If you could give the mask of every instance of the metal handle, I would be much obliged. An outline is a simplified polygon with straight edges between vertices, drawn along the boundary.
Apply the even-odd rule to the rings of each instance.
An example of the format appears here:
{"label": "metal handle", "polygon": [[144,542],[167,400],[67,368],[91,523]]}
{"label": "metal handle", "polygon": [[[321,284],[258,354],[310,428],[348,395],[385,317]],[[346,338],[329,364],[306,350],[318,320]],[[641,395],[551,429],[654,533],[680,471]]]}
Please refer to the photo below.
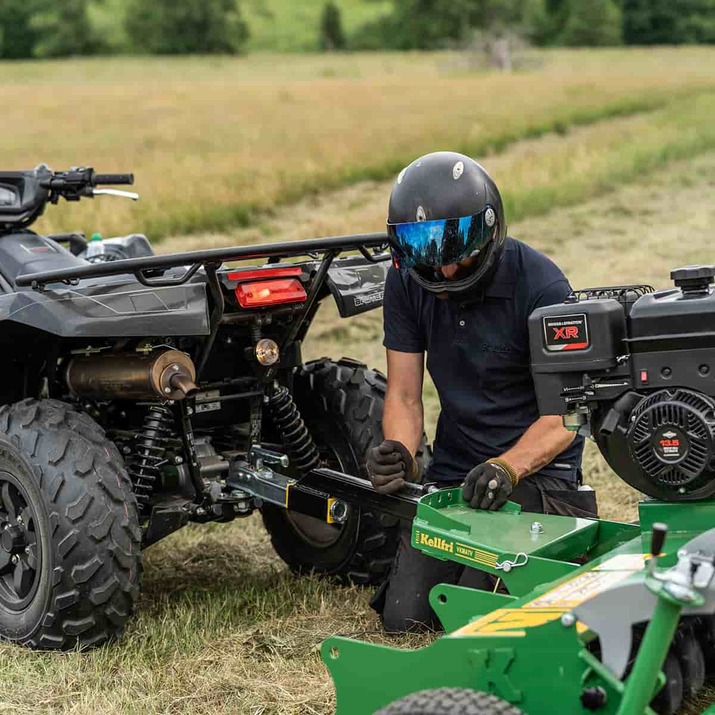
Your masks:
{"label": "metal handle", "polygon": [[124,198],[128,198],[136,201],[140,198],[138,193],[114,189],[92,189],[92,196],[105,195],[109,195]]}

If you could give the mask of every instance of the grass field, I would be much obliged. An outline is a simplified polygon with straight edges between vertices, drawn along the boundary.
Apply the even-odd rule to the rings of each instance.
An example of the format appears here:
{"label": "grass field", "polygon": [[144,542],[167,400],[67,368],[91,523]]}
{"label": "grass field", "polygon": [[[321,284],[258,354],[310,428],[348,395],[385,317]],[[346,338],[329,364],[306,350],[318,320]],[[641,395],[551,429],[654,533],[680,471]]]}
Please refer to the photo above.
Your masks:
{"label": "grass field", "polygon": [[[568,134],[573,128],[606,119],[639,115],[648,126],[647,137],[629,136],[627,151],[618,145],[604,176],[599,150],[578,166],[588,182],[564,182],[557,194],[572,201],[586,198],[592,191],[679,155],[688,156],[715,145],[715,131],[710,120],[715,86],[715,48],[688,49],[533,52],[533,69],[505,75],[471,72],[462,55],[257,56],[235,59],[119,59],[5,65],[0,84],[9,128],[0,140],[4,166],[11,168],[29,167],[42,160],[57,168],[89,162],[105,171],[135,170],[142,201],[138,204],[106,200],[93,206],[65,206],[48,212],[41,226],[47,230],[75,227],[108,234],[140,229],[155,237],[250,223],[258,213],[309,194],[366,179],[387,179],[418,153],[447,146],[480,156],[492,154],[519,140],[553,132]],[[534,194],[515,184],[506,194],[522,216],[552,200],[555,192]]]}
{"label": "grass field", "polygon": [[[576,286],[641,281],[667,286],[670,267],[711,261],[715,221],[715,51],[687,48],[680,50],[536,53],[537,68],[510,77],[470,73],[461,55],[377,55],[279,59],[266,55],[236,60],[127,60],[5,65],[0,83],[13,126],[0,140],[8,168],[30,166],[43,158],[58,167],[89,159],[101,170],[136,169],[144,202],[136,206],[106,202],[49,213],[43,227],[127,232],[149,227],[164,251],[382,229],[392,174],[401,163],[433,148],[459,148],[478,156],[505,190],[511,234],[554,256]],[[38,654],[0,644],[0,713],[119,713],[329,715],[333,706],[332,687],[317,651],[325,636],[338,633],[410,647],[428,642],[428,638],[384,638],[368,605],[369,592],[291,576],[273,552],[258,519],[252,518],[232,524],[186,529],[147,551],[144,589],[138,615],[122,642],[90,653]],[[305,348],[306,357],[349,355],[383,367],[379,312],[341,322],[332,304],[324,304]],[[591,447],[584,462],[587,481],[597,488],[604,518],[632,519],[638,495],[615,477]],[[427,427],[433,431],[438,407],[434,390],[426,388]],[[693,715],[715,698],[711,689],[687,713]]]}
{"label": "grass field", "polygon": [[[85,715],[97,713],[246,714],[328,714],[332,712],[332,687],[318,655],[319,644],[328,634],[339,633],[410,647],[426,643],[428,638],[386,638],[380,635],[378,622],[367,606],[369,592],[357,589],[338,588],[320,580],[292,578],[274,554],[257,518],[231,524],[187,529],[148,550],[144,588],[139,614],[122,642],[87,654],[33,654],[11,646],[0,646],[0,713],[63,713]],[[665,286],[667,270],[674,265],[709,259],[715,208],[711,199],[715,185],[715,153],[709,152],[692,161],[681,161],[599,198],[514,224],[512,233],[557,257],[578,285],[639,279]],[[316,208],[325,208],[346,217],[349,226],[358,230],[362,215],[355,200],[372,216],[382,210],[387,185],[372,183],[347,189],[279,211],[272,219],[274,231],[286,226],[298,232],[320,225]],[[308,348],[310,354],[354,355],[381,365],[379,314],[369,314],[357,320],[338,322],[330,305],[325,305]],[[592,449],[586,459],[587,480],[598,489],[603,516],[623,519],[632,518],[636,495],[611,475]],[[434,424],[436,402],[428,398],[429,422]],[[229,238],[248,239],[254,234],[238,231]]]}

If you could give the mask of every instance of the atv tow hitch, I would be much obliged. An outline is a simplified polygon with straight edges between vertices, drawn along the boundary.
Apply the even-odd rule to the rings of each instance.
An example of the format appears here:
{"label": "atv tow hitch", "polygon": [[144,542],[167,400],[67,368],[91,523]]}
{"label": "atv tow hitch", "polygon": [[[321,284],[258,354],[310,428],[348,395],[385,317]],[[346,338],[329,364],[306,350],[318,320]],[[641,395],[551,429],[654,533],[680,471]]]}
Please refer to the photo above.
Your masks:
{"label": "atv tow hitch", "polygon": [[352,475],[326,468],[319,468],[312,470],[300,478],[289,477],[274,469],[272,465],[285,468],[290,464],[287,456],[256,445],[249,451],[248,460],[235,460],[230,464],[226,486],[237,493],[246,493],[258,500],[271,503],[331,523],[339,524],[346,521],[349,505],[366,507],[406,520],[412,520],[415,516],[419,499],[434,490],[434,486],[408,483],[400,492],[390,495],[381,494],[374,490],[369,481]]}

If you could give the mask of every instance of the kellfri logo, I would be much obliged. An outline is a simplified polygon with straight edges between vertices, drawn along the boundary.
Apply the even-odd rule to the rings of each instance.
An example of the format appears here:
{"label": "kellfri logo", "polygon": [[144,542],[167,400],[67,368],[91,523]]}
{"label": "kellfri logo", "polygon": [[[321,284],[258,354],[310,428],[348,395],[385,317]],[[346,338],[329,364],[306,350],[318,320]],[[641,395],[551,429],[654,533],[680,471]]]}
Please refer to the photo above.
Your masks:
{"label": "kellfri logo", "polygon": [[431,537],[427,534],[423,532],[419,532],[415,535],[417,544],[426,546],[450,553],[454,553],[454,543],[440,537],[435,536]]}
{"label": "kellfri logo", "polygon": [[563,327],[554,327],[554,339],[559,340],[577,338],[579,333],[578,326],[565,326]]}

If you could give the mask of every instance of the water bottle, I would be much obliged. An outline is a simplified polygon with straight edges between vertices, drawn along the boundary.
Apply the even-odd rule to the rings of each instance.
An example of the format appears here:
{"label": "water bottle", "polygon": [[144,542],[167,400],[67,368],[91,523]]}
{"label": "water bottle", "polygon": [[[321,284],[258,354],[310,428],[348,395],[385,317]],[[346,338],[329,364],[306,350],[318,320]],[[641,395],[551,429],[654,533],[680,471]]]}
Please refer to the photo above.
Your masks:
{"label": "water bottle", "polygon": [[86,253],[86,260],[92,263],[97,263],[105,261],[105,247],[103,243],[101,234],[97,233],[93,233],[87,246]]}

